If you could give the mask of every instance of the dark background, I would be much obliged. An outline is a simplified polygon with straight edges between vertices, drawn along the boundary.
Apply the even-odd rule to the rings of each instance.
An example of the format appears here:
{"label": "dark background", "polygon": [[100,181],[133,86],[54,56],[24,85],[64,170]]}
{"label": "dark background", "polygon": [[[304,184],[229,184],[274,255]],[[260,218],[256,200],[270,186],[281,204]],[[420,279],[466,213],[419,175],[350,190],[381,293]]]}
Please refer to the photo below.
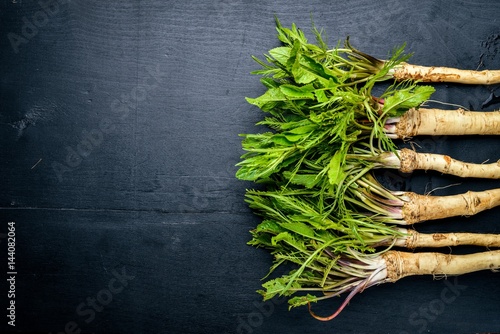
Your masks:
{"label": "dark background", "polygon": [[[405,42],[415,64],[452,66],[471,69],[500,68],[500,1],[485,1],[313,1],[307,2],[271,1],[43,1],[12,0],[0,2],[0,183],[1,310],[0,331],[70,333],[387,333],[467,333],[500,331],[500,292],[498,273],[481,272],[446,281],[428,277],[408,278],[396,283],[372,288],[355,297],[338,318],[325,324],[312,319],[305,308],[288,311],[282,300],[263,303],[256,292],[272,260],[265,251],[248,247],[249,231],[258,221],[243,201],[244,190],[254,185],[234,179],[235,165],[242,154],[239,133],[261,131],[253,125],[264,116],[243,99],[263,94],[265,88],[249,72],[257,68],[250,55],[261,55],[278,44],[273,26],[275,13],[287,27],[294,21],[308,33],[312,20],[328,34],[330,46],[349,35],[354,46],[382,59],[395,47]],[[499,187],[499,181],[462,180],[422,171],[408,178],[392,171],[379,174],[392,188],[443,195]],[[438,138],[415,138],[414,147],[422,152],[445,153],[473,163],[500,159],[498,139],[492,137]],[[499,233],[498,208],[473,217],[444,220],[419,226],[420,231],[465,231]],[[478,110],[497,88],[440,84],[433,99]],[[8,221],[16,222],[16,328],[7,327],[6,237]],[[341,302],[338,298],[315,305],[316,312],[327,315]],[[115,276],[128,275],[122,289]],[[96,298],[101,301],[94,312],[89,303]],[[483,110],[499,109],[499,104],[491,104]],[[452,251],[459,253],[478,249],[463,248]],[[457,298],[443,300],[450,292]]]}

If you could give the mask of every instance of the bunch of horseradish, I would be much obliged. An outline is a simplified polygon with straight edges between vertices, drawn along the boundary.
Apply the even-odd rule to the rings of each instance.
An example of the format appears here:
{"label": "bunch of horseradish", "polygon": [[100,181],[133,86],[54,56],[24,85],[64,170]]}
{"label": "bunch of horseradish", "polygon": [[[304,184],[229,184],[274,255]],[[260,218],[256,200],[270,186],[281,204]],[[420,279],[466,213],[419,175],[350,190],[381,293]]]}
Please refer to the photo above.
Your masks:
{"label": "bunch of horseradish", "polygon": [[[500,134],[500,112],[433,109],[424,106],[436,89],[421,82],[451,81],[472,84],[490,84],[500,82],[500,74],[495,71],[475,71],[410,65],[402,47],[395,50],[389,60],[380,60],[354,49],[347,39],[344,47],[328,48],[320,30],[313,28],[317,43],[310,43],[303,32],[294,25],[287,29],[276,19],[278,36],[283,45],[269,51],[264,60],[254,57],[262,68],[252,73],[262,76],[261,81],[267,89],[260,97],[246,99],[268,115],[256,124],[266,127],[264,132],[243,135],[242,147],[247,152],[241,156],[236,177],[260,184],[259,189],[247,189],[245,200],[263,220],[251,233],[250,245],[268,249],[275,259],[270,273],[283,264],[292,264],[296,267],[287,274],[272,278],[268,275],[260,293],[266,300],[278,296],[288,296],[290,307],[308,305],[312,315],[319,320],[329,320],[337,316],[355,294],[371,286],[386,282],[393,282],[410,275],[457,275],[483,270],[500,269],[500,251],[491,250],[467,255],[448,255],[435,252],[413,252],[417,248],[447,247],[463,245],[483,246],[489,248],[500,247],[500,235],[458,232],[425,234],[403,226],[431,220],[460,216],[469,216],[500,205],[500,188],[448,196],[433,196],[387,189],[374,177],[374,170],[397,169],[406,174],[418,170],[431,170],[460,177],[500,179],[500,163],[476,164],[458,160],[448,156],[398,148],[398,140],[422,136],[496,135]],[[328,317],[319,317],[311,311],[311,303],[344,294],[348,295],[337,311]],[[394,80],[392,84],[376,96],[379,81]]]}

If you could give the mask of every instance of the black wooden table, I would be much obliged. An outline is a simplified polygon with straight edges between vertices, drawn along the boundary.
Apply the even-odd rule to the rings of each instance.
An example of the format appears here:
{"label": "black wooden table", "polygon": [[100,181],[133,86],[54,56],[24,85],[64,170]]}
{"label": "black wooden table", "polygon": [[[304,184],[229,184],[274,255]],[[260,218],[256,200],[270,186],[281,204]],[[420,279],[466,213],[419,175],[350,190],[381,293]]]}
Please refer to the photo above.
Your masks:
{"label": "black wooden table", "polygon": [[[254,186],[233,177],[242,151],[238,134],[258,131],[254,125],[263,115],[243,99],[263,94],[264,88],[249,72],[257,68],[250,55],[259,56],[278,45],[274,28],[274,14],[287,26],[294,22],[308,32],[312,20],[328,34],[331,45],[349,35],[353,45],[382,59],[405,41],[413,63],[477,69],[500,68],[500,1],[315,1],[300,3],[284,1],[116,1],[10,0],[0,2],[0,182],[1,316],[0,332],[103,333],[463,333],[500,331],[500,291],[498,274],[483,272],[440,281],[424,276],[371,288],[356,297],[338,318],[325,324],[312,319],[305,308],[288,311],[283,299],[263,303],[256,292],[272,260],[265,251],[248,247],[249,231],[259,221],[242,201],[245,189]],[[415,138],[415,149],[447,154],[473,163],[499,159],[499,140],[491,137]],[[383,175],[396,188],[441,195],[499,187],[496,181],[463,180],[422,171],[409,177],[393,173]],[[477,110],[494,110],[499,104],[483,104],[500,93],[497,88],[440,84],[433,99]],[[499,233],[498,208],[470,218],[449,219],[421,225],[421,231],[465,231]],[[7,257],[9,222],[15,222],[15,267],[9,270]],[[328,315],[340,302],[339,298],[316,305],[316,312]],[[15,300],[15,327],[8,325],[9,304]],[[15,296],[8,295],[11,275],[15,280]],[[454,253],[476,250],[463,248]]]}

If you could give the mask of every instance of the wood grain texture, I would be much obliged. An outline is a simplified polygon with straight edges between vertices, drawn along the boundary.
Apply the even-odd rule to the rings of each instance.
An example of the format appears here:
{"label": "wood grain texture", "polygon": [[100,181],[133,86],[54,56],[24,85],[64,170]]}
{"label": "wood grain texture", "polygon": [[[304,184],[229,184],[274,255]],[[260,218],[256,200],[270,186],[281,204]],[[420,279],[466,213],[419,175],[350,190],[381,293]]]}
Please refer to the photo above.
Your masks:
{"label": "wood grain texture", "polygon": [[[249,56],[259,56],[278,45],[274,28],[274,13],[287,25],[295,22],[307,31],[313,18],[316,25],[324,28],[332,45],[349,35],[355,47],[383,58],[395,47],[406,42],[413,62],[424,65],[457,66],[464,68],[500,68],[499,42],[500,1],[348,1],[315,1],[295,3],[284,1],[123,1],[119,3],[98,1],[47,1],[59,9],[42,23],[44,9],[39,2],[21,0],[0,2],[0,173],[2,177],[0,196],[0,235],[6,232],[6,221],[16,221],[18,232],[18,331],[64,332],[67,323],[74,321],[82,332],[109,333],[400,333],[488,332],[500,329],[498,274],[486,273],[470,274],[448,283],[460,286],[453,302],[440,304],[442,293],[451,286],[428,278],[409,278],[395,284],[370,289],[355,298],[340,317],[329,323],[317,323],[303,308],[289,312],[282,301],[262,303],[256,291],[271,262],[266,252],[248,247],[249,231],[258,221],[243,202],[244,190],[254,185],[234,179],[235,166],[242,152],[238,134],[257,131],[254,125],[263,115],[245,102],[244,97],[260,95],[264,90],[257,77],[248,74],[257,67]],[[497,137],[436,138],[416,138],[412,145],[430,153],[447,154],[461,160],[476,162],[499,159],[500,151]],[[417,173],[410,177],[394,173],[382,173],[379,178],[389,185],[411,191],[444,195],[500,187],[498,181],[472,180],[450,188],[458,179],[433,173]],[[421,232],[456,230],[499,234],[497,209],[468,219],[462,218],[422,225]],[[433,98],[477,110],[496,88],[439,84]],[[114,272],[124,269],[135,278],[88,322],[90,315],[77,314],[77,306],[107,289]],[[8,34],[22,35],[26,22],[40,24],[15,51]],[[325,314],[336,308],[338,299],[316,305],[315,312]],[[499,109],[494,104],[485,110]]]}

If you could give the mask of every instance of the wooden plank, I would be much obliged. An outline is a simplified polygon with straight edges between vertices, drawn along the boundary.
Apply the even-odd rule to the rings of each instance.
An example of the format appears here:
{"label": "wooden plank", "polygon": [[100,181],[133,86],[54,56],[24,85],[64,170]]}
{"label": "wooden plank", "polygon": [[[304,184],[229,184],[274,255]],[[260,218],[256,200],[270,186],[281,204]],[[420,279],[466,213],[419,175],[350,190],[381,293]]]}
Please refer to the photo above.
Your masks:
{"label": "wooden plank", "polygon": [[[326,30],[331,45],[349,35],[354,46],[382,58],[405,41],[415,64],[500,69],[498,16],[500,3],[495,1],[460,2],[434,1],[314,1],[303,3],[253,1],[211,1],[207,2],[163,1],[80,2],[57,0],[37,2],[17,1],[0,2],[0,175],[0,247],[4,248],[8,221],[16,221],[19,274],[17,278],[17,331],[124,333],[282,333],[352,333],[485,332],[499,329],[498,275],[487,272],[436,282],[429,278],[409,278],[395,284],[373,288],[356,297],[338,319],[327,324],[314,321],[303,308],[289,312],[282,300],[264,303],[256,292],[271,263],[267,252],[246,246],[251,228],[259,221],[242,201],[245,189],[255,185],[235,179],[234,174],[242,151],[238,134],[258,131],[254,124],[264,116],[243,99],[260,95],[264,90],[257,77],[248,74],[257,67],[249,56],[259,56],[278,45],[274,28],[274,13],[288,26],[294,21],[307,31],[313,18],[316,25]],[[408,176],[387,172],[380,176],[391,187],[442,195],[500,186],[498,181],[461,180],[428,172]],[[473,162],[498,159],[500,152],[497,137],[438,138],[415,138],[413,146]],[[498,95],[494,87],[472,87],[439,84],[434,99],[478,110],[492,93]],[[498,208],[471,218],[460,218],[421,225],[421,231],[456,230],[498,233]],[[339,299],[315,305],[317,313],[327,314],[339,303]],[[121,291],[117,276],[127,283]],[[3,320],[0,332],[10,329]],[[0,294],[7,292],[4,279]],[[499,109],[496,104],[484,110]]]}

